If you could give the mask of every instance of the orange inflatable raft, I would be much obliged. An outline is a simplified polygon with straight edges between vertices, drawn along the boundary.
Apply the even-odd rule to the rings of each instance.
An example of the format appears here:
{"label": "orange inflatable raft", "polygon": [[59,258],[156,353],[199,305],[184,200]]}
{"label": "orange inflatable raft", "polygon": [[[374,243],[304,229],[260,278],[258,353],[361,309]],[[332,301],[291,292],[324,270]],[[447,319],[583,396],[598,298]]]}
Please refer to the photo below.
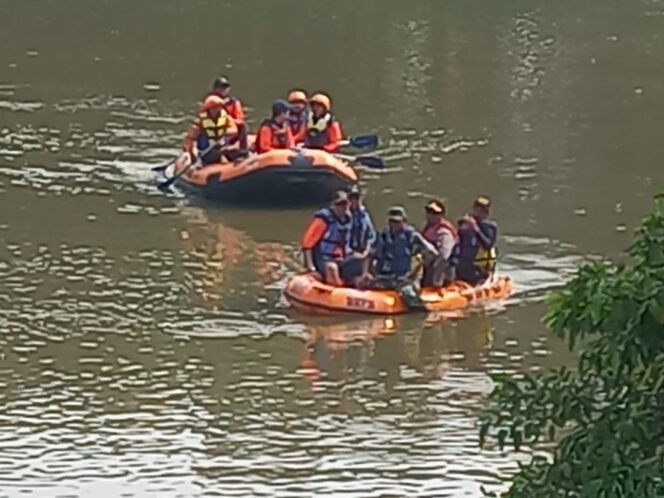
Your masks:
{"label": "orange inflatable raft", "polygon": [[[341,287],[334,287],[323,283],[311,274],[301,274],[291,278],[283,292],[287,300],[294,308],[307,313],[326,314],[338,312],[349,312],[391,315],[405,313],[411,311],[395,290],[363,290]],[[494,276],[492,279],[477,287],[473,287],[463,282],[455,282],[441,289],[427,288],[422,290],[420,297],[428,311],[436,311],[459,310],[477,304],[507,297],[513,290],[512,280],[506,276]]]}
{"label": "orange inflatable raft", "polygon": [[[252,156],[237,163],[222,162],[189,169],[178,179],[177,185],[188,193],[199,195],[207,199],[223,202],[249,204],[302,204],[323,202],[329,200],[336,190],[347,189],[358,181],[357,173],[351,165],[324,151],[304,149],[300,151],[288,150],[275,150]],[[176,175],[188,166],[190,159],[188,154],[184,154],[176,161],[172,174]]]}

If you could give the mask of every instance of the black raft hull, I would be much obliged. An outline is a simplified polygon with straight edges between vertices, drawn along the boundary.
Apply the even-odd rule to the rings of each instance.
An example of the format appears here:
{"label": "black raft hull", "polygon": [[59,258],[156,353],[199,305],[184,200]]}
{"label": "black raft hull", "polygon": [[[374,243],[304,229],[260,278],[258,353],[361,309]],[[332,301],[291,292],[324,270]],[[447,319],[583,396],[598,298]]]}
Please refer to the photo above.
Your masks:
{"label": "black raft hull", "polygon": [[[357,174],[351,166],[326,153],[319,151],[308,151],[304,153],[294,153],[290,151],[275,151],[256,156],[237,164],[215,164],[203,167],[179,178],[176,185],[187,194],[217,203],[226,203],[240,205],[261,205],[294,206],[324,203],[331,199],[337,190],[348,189],[357,182]],[[176,165],[175,171],[181,170],[186,164]]]}

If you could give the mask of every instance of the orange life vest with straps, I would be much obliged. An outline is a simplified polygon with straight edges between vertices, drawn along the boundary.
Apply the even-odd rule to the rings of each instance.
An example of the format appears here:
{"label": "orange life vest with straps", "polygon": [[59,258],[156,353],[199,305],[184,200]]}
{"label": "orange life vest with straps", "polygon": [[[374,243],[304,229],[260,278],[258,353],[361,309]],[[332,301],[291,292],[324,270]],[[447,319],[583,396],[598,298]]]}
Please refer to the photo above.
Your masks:
{"label": "orange life vest with straps", "polygon": [[269,126],[273,132],[273,136],[272,140],[274,148],[283,148],[287,147],[288,143],[288,138],[289,126],[288,122],[284,122],[282,125],[278,125],[273,119],[266,119],[262,124],[262,126]]}
{"label": "orange life vest with straps", "polygon": [[199,120],[201,128],[205,133],[210,141],[214,142],[218,141],[225,136],[230,124],[230,117],[226,112],[222,110],[219,116],[215,121],[206,111],[199,114]]}
{"label": "orange life vest with straps", "polygon": [[429,242],[436,243],[438,238],[437,232],[441,228],[448,230],[453,236],[456,242],[460,241],[457,229],[449,220],[443,218],[440,222],[432,224],[428,224],[423,228],[422,233],[423,237]]}

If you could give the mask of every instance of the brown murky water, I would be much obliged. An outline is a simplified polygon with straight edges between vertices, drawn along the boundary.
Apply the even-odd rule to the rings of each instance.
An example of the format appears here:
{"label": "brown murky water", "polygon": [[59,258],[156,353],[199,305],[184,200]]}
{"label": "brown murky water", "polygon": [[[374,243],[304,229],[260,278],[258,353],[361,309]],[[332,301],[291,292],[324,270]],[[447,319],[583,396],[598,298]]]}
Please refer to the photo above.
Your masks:
{"label": "brown murky water", "polygon": [[[497,490],[526,456],[477,449],[476,423],[494,372],[531,371],[570,361],[570,354],[550,339],[540,322],[545,294],[560,284],[586,255],[615,256],[629,244],[629,233],[664,178],[659,158],[664,74],[664,3],[658,0],[551,2],[359,2],[249,1],[245,2],[65,1],[2,0],[0,22],[0,496],[185,496],[481,496],[480,485]],[[214,75],[229,73],[256,123],[272,100],[292,86],[328,89],[348,133],[379,132],[390,169],[362,175],[369,203],[377,221],[390,203],[405,203],[415,220],[428,195],[445,196],[454,215],[462,214],[477,192],[491,194],[501,229],[501,269],[515,278],[519,292],[508,304],[462,318],[430,316],[368,319],[315,319],[290,313],[280,302],[280,291],[297,262],[297,241],[309,210],[240,210],[197,205],[177,196],[165,197],[150,184],[150,166],[173,157],[190,114]]]}

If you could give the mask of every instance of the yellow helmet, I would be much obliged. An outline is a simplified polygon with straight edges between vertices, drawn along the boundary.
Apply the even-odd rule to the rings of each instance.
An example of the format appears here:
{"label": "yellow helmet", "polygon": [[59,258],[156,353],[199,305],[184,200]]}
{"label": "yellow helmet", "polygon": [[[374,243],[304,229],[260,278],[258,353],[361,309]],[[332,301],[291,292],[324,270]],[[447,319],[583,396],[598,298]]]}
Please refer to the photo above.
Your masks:
{"label": "yellow helmet", "polygon": [[328,113],[331,109],[331,100],[329,96],[323,93],[317,93],[312,96],[310,100],[310,104],[318,104],[324,107]]}

